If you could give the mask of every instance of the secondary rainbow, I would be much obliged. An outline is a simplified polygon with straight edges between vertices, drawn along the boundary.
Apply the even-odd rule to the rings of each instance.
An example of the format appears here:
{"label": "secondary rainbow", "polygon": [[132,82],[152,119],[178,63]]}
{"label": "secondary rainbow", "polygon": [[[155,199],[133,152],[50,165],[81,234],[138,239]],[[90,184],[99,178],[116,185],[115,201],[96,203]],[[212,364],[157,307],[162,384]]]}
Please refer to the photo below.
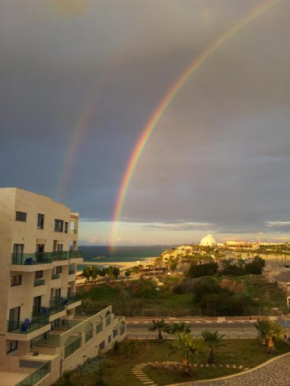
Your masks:
{"label": "secondary rainbow", "polygon": [[110,247],[113,250],[117,238],[118,226],[121,217],[126,195],[136,167],[145,147],[148,142],[158,123],[178,93],[188,81],[204,63],[208,60],[230,39],[250,23],[254,21],[264,13],[279,3],[282,0],[271,0],[264,3],[252,11],[245,17],[236,23],[216,40],[197,57],[181,75],[167,92],[143,129],[135,147],[131,155],[123,176],[115,206],[113,218],[113,222]]}

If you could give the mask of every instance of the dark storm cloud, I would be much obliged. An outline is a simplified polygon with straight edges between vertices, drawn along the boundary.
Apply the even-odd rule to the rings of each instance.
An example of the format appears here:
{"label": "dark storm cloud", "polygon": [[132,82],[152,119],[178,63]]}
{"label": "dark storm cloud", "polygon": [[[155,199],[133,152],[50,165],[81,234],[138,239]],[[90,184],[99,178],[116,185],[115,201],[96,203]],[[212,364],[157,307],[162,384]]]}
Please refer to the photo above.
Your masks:
{"label": "dark storm cloud", "polygon": [[[118,191],[127,162],[145,124],[160,101],[173,83],[189,64],[222,33],[262,2],[233,0],[167,1],[152,2],[135,0],[84,2],[80,12],[76,9],[69,12],[55,6],[56,1],[43,2],[28,0],[23,4],[15,0],[4,0],[0,17],[0,134],[0,168],[1,186],[18,186],[57,198],[59,182],[76,127],[81,126],[82,118],[91,105],[91,117],[87,123],[73,162],[67,170],[68,187],[63,198],[66,203],[88,220],[105,221],[111,220]],[[287,226],[268,226],[266,222],[287,221],[289,217],[290,175],[289,143],[290,93],[289,2],[282,0],[277,6],[267,12],[231,39],[202,67],[180,92],[158,125],[140,160],[125,203],[123,218],[126,222],[149,222],[145,229],[194,230],[209,224],[209,228],[221,233],[239,233],[288,231]]]}

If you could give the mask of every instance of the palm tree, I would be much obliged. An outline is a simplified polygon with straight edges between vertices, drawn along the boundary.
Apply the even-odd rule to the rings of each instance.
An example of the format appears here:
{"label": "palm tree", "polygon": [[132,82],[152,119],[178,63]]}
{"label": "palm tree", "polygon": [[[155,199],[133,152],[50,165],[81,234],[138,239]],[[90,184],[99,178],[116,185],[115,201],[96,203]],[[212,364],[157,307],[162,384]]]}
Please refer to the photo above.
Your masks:
{"label": "palm tree", "polygon": [[197,342],[190,333],[186,333],[182,332],[184,333],[176,333],[176,339],[171,342],[171,348],[173,352],[177,352],[178,351],[182,352],[183,364],[185,373],[189,376],[190,371],[190,367],[194,358],[197,356],[200,350],[200,342]]}
{"label": "palm tree", "polygon": [[258,318],[257,323],[254,324],[258,332],[258,339],[261,345],[266,345],[266,341],[267,333],[269,328],[268,324],[270,323],[267,320],[263,319],[259,319]]}
{"label": "palm tree", "polygon": [[182,322],[178,323],[174,323],[171,327],[170,325],[167,332],[170,334],[182,333],[182,332],[186,333],[190,333],[191,331],[191,329],[188,324],[184,323],[185,322]]}
{"label": "palm tree", "polygon": [[266,334],[266,338],[268,339],[268,352],[272,354],[274,354],[276,351],[274,340],[283,340],[284,336],[284,332],[282,327],[280,325],[273,321],[269,321],[268,330]]}
{"label": "palm tree", "polygon": [[218,331],[213,332],[207,331],[209,330],[203,330],[201,334],[203,338],[205,343],[208,347],[210,351],[209,352],[208,361],[209,365],[210,363],[214,363],[215,359],[214,352],[214,348],[221,346],[221,341],[224,337],[226,335],[221,334],[220,335]]}
{"label": "palm tree", "polygon": [[268,352],[271,353],[275,353],[276,351],[275,347],[274,340],[282,340],[284,337],[284,331],[282,327],[274,321],[260,320],[258,320],[258,321],[255,325],[258,331],[258,335],[261,342],[261,344],[266,345],[266,341],[267,342]]}
{"label": "palm tree", "polygon": [[158,341],[160,342],[164,341],[163,340],[162,332],[168,332],[170,327],[167,323],[166,324],[163,318],[162,320],[158,321],[153,320],[153,326],[149,328],[149,331],[154,331],[158,330]]}

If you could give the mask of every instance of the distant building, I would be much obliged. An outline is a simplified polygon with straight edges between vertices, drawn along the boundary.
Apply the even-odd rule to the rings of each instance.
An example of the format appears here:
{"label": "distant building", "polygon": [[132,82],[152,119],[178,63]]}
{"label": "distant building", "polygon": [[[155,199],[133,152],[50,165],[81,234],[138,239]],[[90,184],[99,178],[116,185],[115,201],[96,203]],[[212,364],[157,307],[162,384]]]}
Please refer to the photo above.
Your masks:
{"label": "distant building", "polygon": [[237,240],[239,241],[226,241],[225,246],[230,249],[258,249],[258,246],[260,246],[256,243],[248,242],[241,240]]}
{"label": "distant building", "polygon": [[211,247],[216,245],[217,244],[215,239],[214,239],[212,235],[208,234],[207,236],[203,237],[200,243],[201,246],[207,246]]}
{"label": "distant building", "polygon": [[76,316],[75,309],[82,304],[76,293],[76,276],[77,264],[83,261],[78,249],[78,214],[71,213],[70,208],[47,197],[17,188],[1,188],[0,193],[0,259],[1,263],[0,278],[1,287],[0,310],[0,384],[7,386],[34,385],[49,386],[56,382],[59,377],[64,371],[72,369],[81,364],[88,358],[97,356],[101,352],[113,347],[114,342],[125,337],[126,328],[124,318],[114,316],[111,305],[92,316]]}

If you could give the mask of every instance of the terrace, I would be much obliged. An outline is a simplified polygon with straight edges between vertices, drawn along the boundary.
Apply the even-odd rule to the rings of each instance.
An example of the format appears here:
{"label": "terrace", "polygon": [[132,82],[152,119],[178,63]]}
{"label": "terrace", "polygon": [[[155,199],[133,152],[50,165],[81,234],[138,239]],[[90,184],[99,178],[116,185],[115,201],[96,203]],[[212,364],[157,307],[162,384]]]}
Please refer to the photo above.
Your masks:
{"label": "terrace", "polygon": [[64,261],[72,259],[82,259],[82,254],[78,251],[63,251],[61,252],[44,252],[40,253],[38,252],[32,253],[18,254],[12,253],[11,260],[11,265],[28,265],[26,266],[45,264],[50,264],[56,261]]}

